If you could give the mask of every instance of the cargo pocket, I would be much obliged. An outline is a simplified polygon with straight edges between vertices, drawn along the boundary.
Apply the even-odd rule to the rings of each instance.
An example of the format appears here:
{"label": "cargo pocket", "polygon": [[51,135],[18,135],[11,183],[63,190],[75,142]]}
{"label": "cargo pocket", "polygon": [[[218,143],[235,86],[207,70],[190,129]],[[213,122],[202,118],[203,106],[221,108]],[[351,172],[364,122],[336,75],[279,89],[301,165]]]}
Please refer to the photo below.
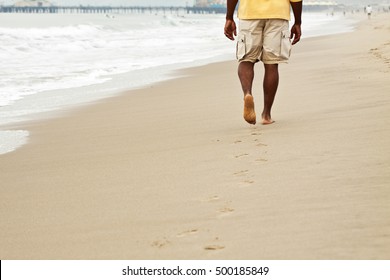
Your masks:
{"label": "cargo pocket", "polygon": [[289,59],[291,53],[292,43],[291,45],[290,35],[290,31],[288,30],[284,30],[286,31],[282,31],[281,45],[281,49],[280,57],[283,59]]}
{"label": "cargo pocket", "polygon": [[244,34],[239,34],[239,36],[237,38],[236,54],[236,58],[239,60],[243,58],[245,56],[246,52],[246,39]]}

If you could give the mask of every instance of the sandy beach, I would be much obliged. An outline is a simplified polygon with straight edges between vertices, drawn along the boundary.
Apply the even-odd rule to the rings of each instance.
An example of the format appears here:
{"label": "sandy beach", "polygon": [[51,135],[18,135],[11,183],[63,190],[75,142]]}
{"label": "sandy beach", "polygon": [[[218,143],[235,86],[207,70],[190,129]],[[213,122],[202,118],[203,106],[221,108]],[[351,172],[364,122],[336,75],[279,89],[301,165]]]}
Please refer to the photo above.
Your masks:
{"label": "sandy beach", "polygon": [[[59,117],[22,124],[11,128],[30,130],[29,143],[16,151],[0,156],[1,183],[0,188],[0,259],[299,259],[390,259],[390,251],[390,15],[384,14],[362,22],[357,30],[350,33],[305,39],[294,47],[290,64],[280,66],[280,84],[273,111],[274,124],[266,126],[246,124],[242,117],[243,100],[236,70],[237,64],[234,60],[185,70],[176,73],[178,78],[109,98],[88,106],[63,112]],[[262,111],[262,67],[258,64],[254,94],[257,115]]]}

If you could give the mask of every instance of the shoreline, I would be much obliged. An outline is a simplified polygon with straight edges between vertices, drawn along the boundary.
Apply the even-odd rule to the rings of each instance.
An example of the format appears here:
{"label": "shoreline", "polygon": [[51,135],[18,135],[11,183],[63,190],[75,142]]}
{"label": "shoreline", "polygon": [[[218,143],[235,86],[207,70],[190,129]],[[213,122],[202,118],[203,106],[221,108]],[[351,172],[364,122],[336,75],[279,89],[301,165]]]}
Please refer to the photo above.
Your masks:
{"label": "shoreline", "polygon": [[[180,78],[186,70],[224,61],[228,61],[227,55],[221,55],[208,60],[204,59],[186,63],[180,63],[149,68],[112,76],[110,81],[103,83],[107,87],[112,84],[124,84],[121,90],[110,91],[102,90],[100,84],[85,86],[78,88],[60,89],[38,93],[30,96],[26,96],[16,104],[7,105],[2,112],[2,122],[0,125],[0,136],[3,143],[0,143],[0,156],[14,151],[29,143],[29,131],[25,130],[13,129],[16,128],[29,126],[29,123],[42,122],[55,118],[60,118],[65,116],[74,110],[78,110],[99,103],[103,102],[107,99],[125,94],[126,92],[149,88],[160,83]],[[129,75],[133,76],[132,86],[126,85]],[[143,77],[141,82],[134,81],[135,77]],[[80,98],[80,91],[84,92],[84,96]],[[148,79],[144,79],[147,74],[151,75]],[[34,111],[34,107],[41,108],[37,111]],[[34,104],[33,109],[30,109],[32,104]]]}
{"label": "shoreline", "polygon": [[[307,39],[296,46],[289,64],[280,66],[281,79],[273,113],[276,123],[268,126],[249,126],[242,118],[242,97],[234,61],[216,63],[180,71],[181,77],[108,98],[89,106],[70,110],[69,114],[48,120],[32,122],[17,127],[31,131],[30,143],[13,152],[0,156],[2,179],[0,211],[1,230],[0,237],[0,259],[388,259],[390,250],[389,162],[389,105],[390,41],[386,40],[390,27],[387,20],[368,22],[352,33]],[[261,67],[257,66],[256,88],[254,92],[257,114],[261,108]]]}

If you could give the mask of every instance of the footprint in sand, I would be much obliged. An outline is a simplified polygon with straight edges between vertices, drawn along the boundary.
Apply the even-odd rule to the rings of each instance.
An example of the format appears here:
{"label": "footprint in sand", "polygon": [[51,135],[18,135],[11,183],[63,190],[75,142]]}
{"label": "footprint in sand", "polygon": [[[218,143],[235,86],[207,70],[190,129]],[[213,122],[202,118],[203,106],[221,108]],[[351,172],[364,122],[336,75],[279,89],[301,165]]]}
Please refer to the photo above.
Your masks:
{"label": "footprint in sand", "polygon": [[235,144],[242,143],[242,141],[240,140],[238,140],[233,143]]}
{"label": "footprint in sand", "polygon": [[166,239],[162,240],[157,240],[151,243],[151,246],[153,247],[160,248],[158,249],[165,247],[170,244],[170,243],[171,242]]}
{"label": "footprint in sand", "polygon": [[243,170],[233,173],[233,175],[238,176],[243,176],[248,174],[249,170]]}
{"label": "footprint in sand", "polygon": [[260,146],[258,147],[263,146],[265,147],[269,145],[259,142],[260,140],[259,139],[255,139],[254,141],[259,143],[256,144],[256,146]]}
{"label": "footprint in sand", "polygon": [[258,162],[267,162],[268,160],[263,158],[259,158],[254,161]]}
{"label": "footprint in sand", "polygon": [[208,245],[204,247],[205,250],[210,251],[214,251],[221,250],[225,248],[225,246],[219,245]]}
{"label": "footprint in sand", "polygon": [[262,143],[259,143],[255,145],[259,147],[265,147],[269,145],[267,145]]}
{"label": "footprint in sand", "polygon": [[[380,60],[384,63],[389,64],[390,62],[390,56],[387,55],[390,48],[387,46],[390,46],[390,42],[384,44],[379,47],[370,49],[370,53],[374,55],[376,58]],[[386,70],[385,72],[387,72]]]}
{"label": "footprint in sand", "polygon": [[247,186],[251,185],[255,183],[255,181],[249,179],[244,181],[241,183],[241,184],[245,186]]}
{"label": "footprint in sand", "polygon": [[208,198],[200,201],[203,202],[215,202],[219,200],[220,199],[218,195],[213,195],[215,196],[211,196]]}
{"label": "footprint in sand", "polygon": [[219,211],[221,217],[226,216],[231,214],[236,210],[234,209],[229,207],[225,207],[218,210],[218,213]]}
{"label": "footprint in sand", "polygon": [[250,155],[246,153],[242,153],[244,154],[236,155],[235,158],[239,158],[244,157]]}
{"label": "footprint in sand", "polygon": [[191,229],[186,231],[185,231],[181,233],[177,234],[177,237],[181,238],[197,234],[198,233],[198,229]]}

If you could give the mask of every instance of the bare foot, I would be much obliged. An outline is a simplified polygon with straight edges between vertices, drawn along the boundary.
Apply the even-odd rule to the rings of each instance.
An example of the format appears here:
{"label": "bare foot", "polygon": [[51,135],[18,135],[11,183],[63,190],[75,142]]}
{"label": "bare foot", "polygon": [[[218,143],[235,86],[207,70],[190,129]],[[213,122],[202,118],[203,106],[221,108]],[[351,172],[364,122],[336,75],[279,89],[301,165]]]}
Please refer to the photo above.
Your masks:
{"label": "bare foot", "polygon": [[251,124],[256,124],[256,116],[254,106],[253,96],[250,94],[246,94],[244,98],[244,111],[243,116],[246,121]]}
{"label": "bare foot", "polygon": [[268,125],[274,123],[275,121],[271,119],[267,119],[263,118],[261,123],[264,125]]}
{"label": "bare foot", "polygon": [[262,116],[262,122],[260,122],[264,125],[268,125],[274,123],[275,121],[271,118],[270,114],[264,113],[263,111]]}

